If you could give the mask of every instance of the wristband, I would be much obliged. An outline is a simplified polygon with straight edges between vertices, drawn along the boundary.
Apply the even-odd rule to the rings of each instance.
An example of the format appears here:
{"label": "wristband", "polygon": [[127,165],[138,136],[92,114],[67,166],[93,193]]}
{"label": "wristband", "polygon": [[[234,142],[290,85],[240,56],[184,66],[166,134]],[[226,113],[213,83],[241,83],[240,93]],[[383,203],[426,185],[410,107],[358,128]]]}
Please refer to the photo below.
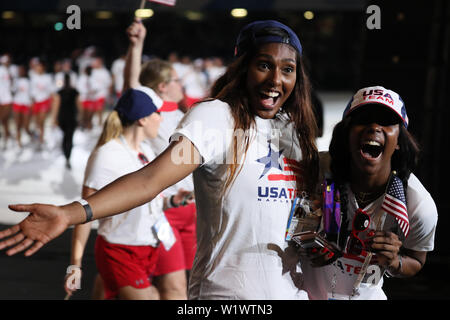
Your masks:
{"label": "wristband", "polygon": [[85,211],[86,215],[86,220],[82,223],[86,223],[92,221],[93,217],[93,213],[91,208],[88,202],[84,199],[81,199],[76,201],[76,202],[80,203],[83,207]]}

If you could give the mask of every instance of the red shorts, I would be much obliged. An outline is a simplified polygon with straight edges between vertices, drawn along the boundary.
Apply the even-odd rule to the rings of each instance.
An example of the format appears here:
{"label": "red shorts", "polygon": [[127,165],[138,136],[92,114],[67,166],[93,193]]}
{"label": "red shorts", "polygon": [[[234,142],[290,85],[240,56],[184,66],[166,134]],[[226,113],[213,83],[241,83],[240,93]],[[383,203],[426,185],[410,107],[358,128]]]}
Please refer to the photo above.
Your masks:
{"label": "red shorts", "polygon": [[91,110],[95,111],[99,111],[103,110],[103,109],[105,102],[105,98],[102,98],[92,101],[93,103],[93,109]]}
{"label": "red shorts", "polygon": [[106,299],[112,299],[116,297],[121,287],[130,286],[141,289],[151,286],[151,279],[153,276],[160,249],[160,247],[144,246],[133,246],[108,243],[102,236],[98,236],[95,245],[95,258],[98,271],[103,280]]}
{"label": "red shorts", "polygon": [[33,114],[37,114],[43,112],[47,112],[50,110],[51,104],[52,99],[50,98],[48,99],[43,101],[37,102],[34,103],[32,107],[32,112]]}
{"label": "red shorts", "polygon": [[30,106],[26,105],[16,104],[14,102],[13,107],[13,112],[19,113],[28,114],[32,111],[31,110]]}
{"label": "red shorts", "polygon": [[195,202],[184,207],[172,208],[165,211],[165,214],[172,228],[176,238],[176,242],[168,252],[162,246],[155,271],[155,276],[163,275],[180,270],[191,270],[197,247],[196,230],[196,211]]}
{"label": "red shorts", "polygon": [[82,101],[82,108],[85,110],[93,110],[94,105],[94,101],[90,100],[86,100]]}

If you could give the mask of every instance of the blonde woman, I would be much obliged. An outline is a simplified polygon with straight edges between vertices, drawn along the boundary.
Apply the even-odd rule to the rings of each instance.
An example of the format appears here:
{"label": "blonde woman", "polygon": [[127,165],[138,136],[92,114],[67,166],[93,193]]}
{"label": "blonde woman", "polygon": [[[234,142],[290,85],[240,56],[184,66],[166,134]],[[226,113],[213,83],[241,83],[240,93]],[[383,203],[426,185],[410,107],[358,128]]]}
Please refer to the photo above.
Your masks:
{"label": "blonde woman", "polygon": [[[158,299],[158,294],[152,285],[151,280],[159,252],[159,246],[160,240],[152,230],[155,224],[165,219],[163,213],[163,208],[182,202],[184,195],[180,193],[164,201],[161,195],[150,202],[117,216],[100,220],[95,248],[95,257],[98,271],[103,281],[105,299]],[[147,88],[138,88],[125,91],[114,110],[108,117],[104,125],[103,131],[94,150],[88,160],[83,186],[82,197],[86,198],[121,176],[140,169],[156,156],[151,149],[143,144],[143,140],[154,138],[157,134],[161,118],[157,111],[157,107],[151,97],[151,90]],[[75,226],[72,241],[71,265],[81,267],[82,257],[91,227],[90,223]],[[67,277],[65,285],[66,291],[70,295],[73,291]]]}

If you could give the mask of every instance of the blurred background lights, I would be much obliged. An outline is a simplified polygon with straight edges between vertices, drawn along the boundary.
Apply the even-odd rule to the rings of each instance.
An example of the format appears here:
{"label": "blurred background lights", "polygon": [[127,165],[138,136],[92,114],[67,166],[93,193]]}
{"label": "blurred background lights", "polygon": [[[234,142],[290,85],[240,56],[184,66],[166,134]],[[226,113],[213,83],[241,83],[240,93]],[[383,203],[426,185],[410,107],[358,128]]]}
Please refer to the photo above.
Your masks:
{"label": "blurred background lights", "polygon": [[304,18],[308,20],[312,20],[314,17],[314,13],[311,11],[306,11],[304,14]]}
{"label": "blurred background lights", "polygon": [[99,19],[111,19],[113,15],[112,12],[108,11],[100,11],[96,12],[96,18]]}
{"label": "blurred background lights", "polygon": [[62,30],[64,26],[62,22],[57,22],[56,24],[55,22],[54,28],[56,31],[60,31]]}
{"label": "blurred background lights", "polygon": [[203,19],[204,18],[204,14],[200,12],[196,11],[191,11],[189,10],[185,12],[185,16],[188,20],[195,21],[199,21]]}
{"label": "blurred background lights", "polygon": [[139,18],[149,18],[153,16],[154,15],[154,11],[151,9],[137,9],[135,12],[135,16]]}
{"label": "blurred background lights", "polygon": [[2,19],[13,19],[15,15],[13,11],[6,11],[2,12]]}
{"label": "blurred background lights", "polygon": [[231,10],[231,15],[236,18],[241,18],[246,17],[248,13],[246,9],[242,8],[236,8]]}

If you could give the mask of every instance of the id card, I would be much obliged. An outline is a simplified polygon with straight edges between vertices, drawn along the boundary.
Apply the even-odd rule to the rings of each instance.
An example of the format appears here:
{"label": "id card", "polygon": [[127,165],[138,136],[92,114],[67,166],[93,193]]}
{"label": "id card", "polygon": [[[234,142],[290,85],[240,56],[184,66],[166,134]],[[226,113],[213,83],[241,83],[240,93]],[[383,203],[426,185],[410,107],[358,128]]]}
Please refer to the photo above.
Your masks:
{"label": "id card", "polygon": [[166,251],[169,251],[170,249],[176,241],[176,239],[172,229],[169,223],[164,214],[163,213],[152,227],[152,229],[158,240],[163,243],[164,247]]}

